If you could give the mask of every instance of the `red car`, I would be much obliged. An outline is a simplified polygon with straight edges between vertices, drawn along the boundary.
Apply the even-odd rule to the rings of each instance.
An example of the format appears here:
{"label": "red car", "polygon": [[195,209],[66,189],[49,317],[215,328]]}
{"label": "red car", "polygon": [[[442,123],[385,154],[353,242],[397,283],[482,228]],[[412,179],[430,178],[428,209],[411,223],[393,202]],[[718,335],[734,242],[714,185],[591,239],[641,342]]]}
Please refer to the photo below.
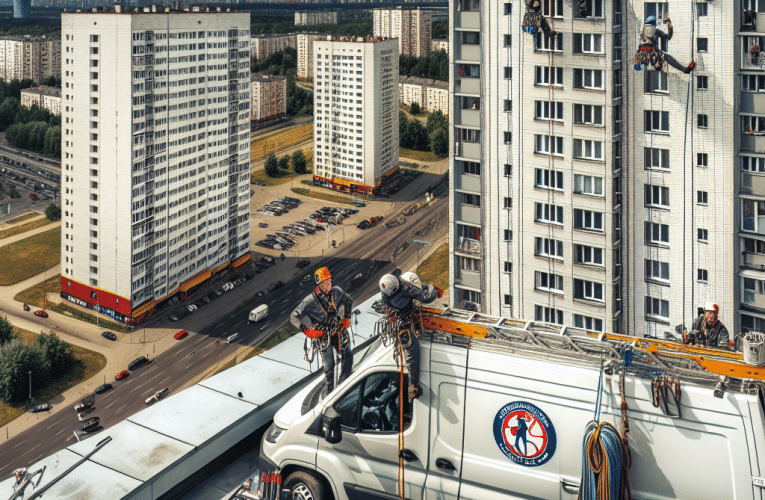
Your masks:
{"label": "red car", "polygon": [[115,376],[115,380],[117,380],[118,381],[128,377],[129,376],[129,372],[127,370],[123,370],[123,371],[119,373]]}
{"label": "red car", "polygon": [[34,314],[39,317],[44,318],[48,318],[48,313],[43,310],[36,310]]}
{"label": "red car", "polygon": [[189,335],[187,330],[181,330],[174,335],[174,339],[179,340],[184,338]]}

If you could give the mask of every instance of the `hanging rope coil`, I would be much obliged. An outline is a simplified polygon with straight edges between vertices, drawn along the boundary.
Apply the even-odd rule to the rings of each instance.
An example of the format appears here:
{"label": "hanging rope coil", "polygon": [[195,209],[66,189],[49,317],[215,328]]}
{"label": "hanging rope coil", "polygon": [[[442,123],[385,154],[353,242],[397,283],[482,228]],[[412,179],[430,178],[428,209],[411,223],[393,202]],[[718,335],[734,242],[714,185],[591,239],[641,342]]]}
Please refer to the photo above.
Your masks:
{"label": "hanging rope coil", "polygon": [[599,423],[592,421],[587,425],[583,444],[582,479],[578,499],[583,500],[630,500],[631,496],[627,473],[627,453],[619,432],[613,425],[607,422]]}

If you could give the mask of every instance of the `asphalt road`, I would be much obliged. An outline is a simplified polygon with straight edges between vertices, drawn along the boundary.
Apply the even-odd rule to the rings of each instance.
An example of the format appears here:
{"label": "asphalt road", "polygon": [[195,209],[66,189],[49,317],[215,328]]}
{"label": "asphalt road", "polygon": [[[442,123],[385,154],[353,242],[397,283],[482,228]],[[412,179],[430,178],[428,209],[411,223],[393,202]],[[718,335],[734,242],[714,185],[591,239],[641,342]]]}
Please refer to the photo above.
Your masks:
{"label": "asphalt road", "polygon": [[[124,380],[116,382],[113,374],[107,374],[104,379],[115,387],[111,391],[96,397],[96,410],[87,416],[101,417],[101,429],[105,429],[123,420],[145,407],[145,399],[158,390],[168,386],[172,394],[186,382],[207,372],[220,364],[241,345],[254,345],[266,339],[268,335],[285,323],[298,301],[314,287],[311,280],[301,282],[301,277],[324,264],[332,271],[334,284],[347,288],[357,274],[362,273],[361,285],[348,290],[358,304],[378,291],[378,278],[393,269],[393,259],[399,267],[403,262],[413,266],[417,259],[417,244],[411,244],[412,239],[440,241],[448,231],[448,199],[445,198],[409,217],[406,224],[389,229],[382,224],[365,231],[357,238],[343,245],[337,256],[324,259],[311,258],[311,266],[302,271],[295,268],[296,258],[289,258],[266,271],[267,276],[259,275],[178,322],[170,323],[166,318],[171,309],[152,322],[159,326],[175,326],[191,331],[188,337],[177,342],[177,346],[153,357],[148,344],[146,350],[151,363],[133,372]],[[40,422],[0,445],[0,477],[6,477],[17,467],[26,466],[71,444],[76,438],[74,433],[82,427],[73,408],[77,401],[68,401],[72,411],[38,415]],[[261,303],[269,304],[269,315],[265,321],[251,325],[246,324],[249,310]],[[286,282],[283,288],[259,298],[254,296],[255,292],[264,289],[270,274]],[[231,345],[225,344],[225,338],[236,331],[241,336]],[[210,289],[199,292],[184,303],[191,304]],[[405,203],[388,217],[393,219],[402,213]]]}

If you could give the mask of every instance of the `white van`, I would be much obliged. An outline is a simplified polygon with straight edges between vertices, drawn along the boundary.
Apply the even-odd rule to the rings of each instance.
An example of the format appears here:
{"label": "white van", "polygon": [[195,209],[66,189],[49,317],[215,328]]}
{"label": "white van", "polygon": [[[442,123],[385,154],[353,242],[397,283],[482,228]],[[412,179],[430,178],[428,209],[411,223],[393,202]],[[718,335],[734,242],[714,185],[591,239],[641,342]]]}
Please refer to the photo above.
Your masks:
{"label": "white van", "polygon": [[268,315],[269,310],[267,304],[262,304],[251,310],[248,320],[248,324],[250,323],[254,323],[259,321]]}
{"label": "white van", "polygon": [[[527,328],[496,327],[501,317],[480,325],[502,339],[482,339],[425,330],[420,338],[422,395],[404,408],[405,497],[410,499],[475,500],[504,500],[527,498],[575,500],[581,481],[584,429],[594,416],[602,358],[615,360],[605,368],[601,421],[608,421],[621,430],[620,357],[616,350],[630,344],[601,341],[584,335],[568,336],[559,329],[530,333]],[[723,388],[718,375],[707,372],[699,363],[636,351],[625,378],[632,465],[628,472],[633,499],[765,499],[765,396],[762,370],[751,371],[761,380],[728,379]],[[260,452],[261,472],[281,468],[284,486],[316,500],[396,499],[399,464],[399,371],[392,346],[384,347],[379,338],[368,347],[349,378],[323,400],[318,401],[324,378],[319,376],[276,413],[272,427],[265,433]],[[658,370],[681,379],[680,418],[674,418],[652,404],[652,372]],[[714,351],[705,349],[705,359],[715,359]]]}

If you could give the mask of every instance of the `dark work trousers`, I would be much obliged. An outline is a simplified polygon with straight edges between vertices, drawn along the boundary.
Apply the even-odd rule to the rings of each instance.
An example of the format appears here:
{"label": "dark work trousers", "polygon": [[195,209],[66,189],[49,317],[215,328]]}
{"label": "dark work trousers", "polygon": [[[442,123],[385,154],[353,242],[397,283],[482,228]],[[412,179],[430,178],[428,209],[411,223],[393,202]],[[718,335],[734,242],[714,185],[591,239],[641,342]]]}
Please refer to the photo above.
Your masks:
{"label": "dark work trousers", "polygon": [[672,56],[668,54],[664,53],[663,57],[667,64],[684,73],[688,74],[693,70],[689,67],[681,64]]}
{"label": "dark work trousers", "polygon": [[400,348],[403,349],[404,365],[409,375],[409,384],[414,387],[419,383],[420,361],[419,341],[416,336],[412,334],[411,330],[403,327],[399,334],[399,338]]}
{"label": "dark work trousers", "polygon": [[[338,333],[331,334],[329,341],[330,345],[320,353],[322,357],[325,380],[325,388],[324,395],[329,394],[335,387],[334,373],[335,363],[335,352],[341,353],[338,349]],[[342,330],[342,355],[340,375],[337,384],[341,383],[350,375],[352,367],[352,355],[347,330]]]}

